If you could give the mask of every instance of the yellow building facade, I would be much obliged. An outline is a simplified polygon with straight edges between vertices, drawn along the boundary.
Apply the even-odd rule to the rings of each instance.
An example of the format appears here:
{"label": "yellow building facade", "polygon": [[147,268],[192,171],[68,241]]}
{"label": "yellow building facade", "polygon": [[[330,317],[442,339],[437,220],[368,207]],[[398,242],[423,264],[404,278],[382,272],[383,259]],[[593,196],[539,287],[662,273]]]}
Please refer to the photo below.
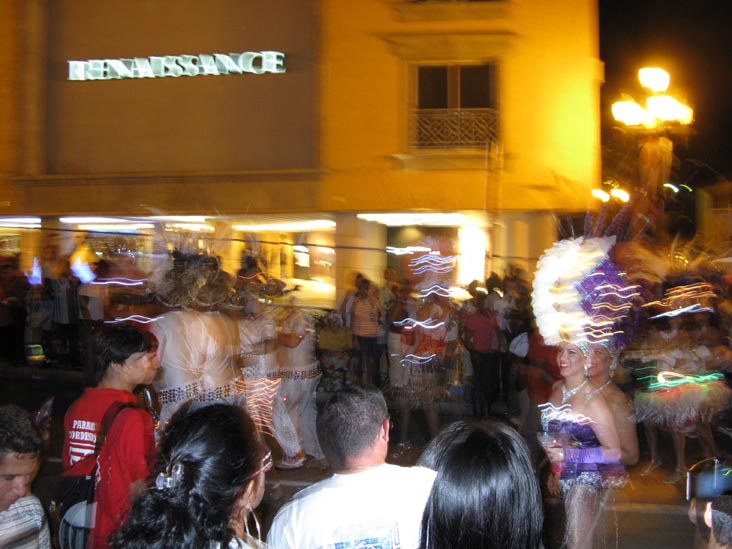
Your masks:
{"label": "yellow building facade", "polygon": [[[77,248],[85,233],[82,224],[58,221],[63,217],[112,217],[151,223],[139,232],[153,234],[173,216],[197,216],[210,226],[205,234],[188,238],[199,245],[214,233],[225,236],[224,257],[232,271],[249,240],[288,248],[277,268],[292,276],[292,246],[311,243],[333,251],[331,278],[342,288],[356,269],[379,281],[391,235],[388,225],[450,228],[466,261],[500,272],[511,262],[528,268],[557,235],[553,214],[586,211],[590,189],[600,181],[599,89],[602,82],[596,0],[409,1],[405,0],[282,0],[265,3],[225,0],[208,3],[128,1],[122,9],[90,1],[11,0],[0,5],[0,67],[6,77],[0,91],[0,183],[0,217],[40,217],[41,230],[4,227],[4,234],[17,234],[25,263],[40,252],[45,231],[61,230],[69,246]],[[255,59],[252,72],[222,75],[172,75],[219,52]],[[156,76],[140,77],[139,59],[154,60],[176,55]],[[328,228],[287,230],[287,222],[330,220]],[[267,54],[279,51],[282,71],[266,72]],[[71,61],[85,62],[80,73],[91,78],[73,81]],[[452,218],[414,217],[418,214],[453,214]],[[268,228],[256,232],[252,224],[267,224]],[[398,214],[396,221],[379,215]],[[478,277],[475,268],[464,276]]]}

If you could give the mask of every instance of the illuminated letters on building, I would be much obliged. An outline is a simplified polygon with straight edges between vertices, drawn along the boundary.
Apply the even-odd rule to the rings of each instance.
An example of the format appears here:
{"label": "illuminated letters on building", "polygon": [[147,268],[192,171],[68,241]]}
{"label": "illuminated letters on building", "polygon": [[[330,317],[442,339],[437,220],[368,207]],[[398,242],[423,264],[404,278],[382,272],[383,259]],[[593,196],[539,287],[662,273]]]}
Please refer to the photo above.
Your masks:
{"label": "illuminated letters on building", "polygon": [[212,54],[138,57],[134,58],[87,60],[81,61],[69,61],[69,80],[106,80],[119,79],[222,75],[250,73],[254,74],[275,73],[285,73],[284,53],[273,51],[262,51],[225,54]]}

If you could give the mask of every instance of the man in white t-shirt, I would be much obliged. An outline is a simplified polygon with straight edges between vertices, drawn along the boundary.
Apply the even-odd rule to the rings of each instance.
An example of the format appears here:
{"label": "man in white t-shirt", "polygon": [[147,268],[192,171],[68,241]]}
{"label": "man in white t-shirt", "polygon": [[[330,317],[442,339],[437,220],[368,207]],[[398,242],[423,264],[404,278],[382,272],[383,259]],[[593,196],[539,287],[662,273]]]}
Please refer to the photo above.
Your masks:
{"label": "man in white t-shirt", "polygon": [[270,549],[322,549],[348,549],[367,546],[409,549],[418,547],[422,514],[434,480],[435,472],[422,467],[402,467],[385,463],[389,439],[390,422],[385,401],[380,391],[351,387],[333,395],[318,414],[317,425],[321,447],[335,472],[333,476],[301,491],[287,504],[281,508],[274,520],[267,539]]}

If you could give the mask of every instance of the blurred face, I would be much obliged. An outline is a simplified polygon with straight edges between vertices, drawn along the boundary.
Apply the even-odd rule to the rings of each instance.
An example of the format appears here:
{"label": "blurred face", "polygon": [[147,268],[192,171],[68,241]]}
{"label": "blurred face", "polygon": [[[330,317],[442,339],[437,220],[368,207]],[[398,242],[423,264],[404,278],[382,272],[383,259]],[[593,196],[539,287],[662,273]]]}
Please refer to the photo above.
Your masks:
{"label": "blurred face", "polygon": [[30,493],[30,486],[39,468],[40,460],[38,456],[34,454],[23,454],[10,453],[4,454],[0,460],[0,512],[7,510],[11,505],[20,498],[24,497]]}
{"label": "blurred face", "polygon": [[368,295],[370,288],[370,284],[368,280],[362,279],[359,284],[358,287],[358,295],[362,297]]}
{"label": "blurred face", "polygon": [[560,375],[564,378],[584,373],[584,365],[586,360],[580,348],[576,345],[568,343],[563,343],[559,345],[558,360]]}
{"label": "blurred face", "polygon": [[159,363],[155,350],[134,353],[126,360],[122,366],[125,370],[131,381],[139,385],[146,385],[152,383],[156,376],[158,371]]}
{"label": "blurred face", "polygon": [[589,378],[602,378],[609,376],[610,366],[613,360],[608,351],[603,346],[598,345],[590,348],[590,361]]}

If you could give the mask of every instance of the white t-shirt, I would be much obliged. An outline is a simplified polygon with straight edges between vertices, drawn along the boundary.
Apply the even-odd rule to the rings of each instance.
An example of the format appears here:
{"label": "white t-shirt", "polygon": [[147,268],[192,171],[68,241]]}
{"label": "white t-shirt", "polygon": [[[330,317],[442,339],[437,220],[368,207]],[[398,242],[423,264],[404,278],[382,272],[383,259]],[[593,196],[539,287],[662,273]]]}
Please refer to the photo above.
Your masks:
{"label": "white t-shirt", "polygon": [[271,549],[355,549],[361,547],[390,547],[394,549],[411,549],[418,548],[422,516],[436,473],[429,469],[421,467],[404,467],[388,464],[384,464],[359,473],[349,474],[337,474],[303,490],[294,496],[293,500],[281,508],[274,520],[268,535],[267,543]]}

